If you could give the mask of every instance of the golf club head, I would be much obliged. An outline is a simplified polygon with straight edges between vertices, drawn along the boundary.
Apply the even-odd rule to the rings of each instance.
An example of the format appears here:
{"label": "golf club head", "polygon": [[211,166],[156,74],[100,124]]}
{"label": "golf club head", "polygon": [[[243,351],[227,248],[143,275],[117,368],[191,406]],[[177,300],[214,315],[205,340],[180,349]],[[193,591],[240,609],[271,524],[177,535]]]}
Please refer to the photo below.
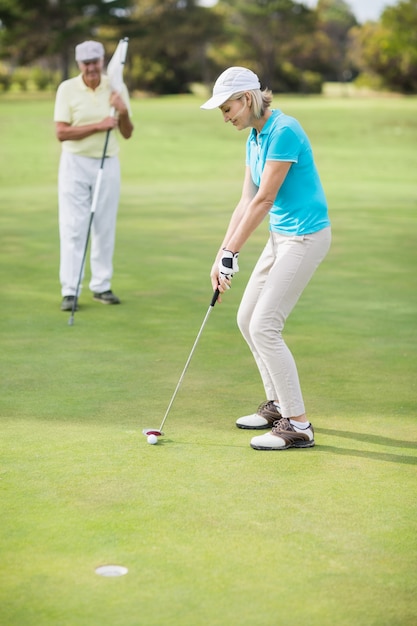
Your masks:
{"label": "golf club head", "polygon": [[145,436],[154,435],[158,437],[161,436],[165,435],[164,434],[161,430],[149,428],[145,429],[142,430],[144,431],[142,431]]}

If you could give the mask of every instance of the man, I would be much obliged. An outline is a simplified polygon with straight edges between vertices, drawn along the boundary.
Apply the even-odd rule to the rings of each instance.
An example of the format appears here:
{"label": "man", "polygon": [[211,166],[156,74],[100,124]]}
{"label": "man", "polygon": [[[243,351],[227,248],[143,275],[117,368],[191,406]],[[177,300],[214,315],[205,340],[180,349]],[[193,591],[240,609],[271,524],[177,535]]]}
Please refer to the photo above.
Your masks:
{"label": "man", "polygon": [[[75,58],[81,73],[74,78],[64,81],[59,85],[56,96],[54,117],[57,139],[63,143],[58,178],[60,253],[60,276],[62,300],[61,311],[70,311],[73,307],[84,252],[91,212],[92,199],[103,154],[107,131],[118,131],[126,140],[131,137],[133,130],[128,92],[124,83],[121,93],[112,92],[108,76],[102,74],[104,59],[104,48],[100,42],[86,41],[75,47]],[[89,286],[95,300],[105,304],[119,304],[121,300],[111,291],[116,222],[120,191],[120,165],[118,155],[119,150],[116,132],[110,132],[97,204],[91,228],[91,252],[90,256],[91,278]],[[113,106],[115,112],[114,116],[109,115]]]}

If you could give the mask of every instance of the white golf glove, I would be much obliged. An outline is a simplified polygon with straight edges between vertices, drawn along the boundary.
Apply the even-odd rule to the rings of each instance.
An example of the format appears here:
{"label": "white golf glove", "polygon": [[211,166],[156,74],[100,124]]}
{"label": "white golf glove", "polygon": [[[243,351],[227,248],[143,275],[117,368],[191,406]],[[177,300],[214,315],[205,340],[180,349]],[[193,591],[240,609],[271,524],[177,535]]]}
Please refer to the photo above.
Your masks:
{"label": "white golf glove", "polygon": [[228,250],[223,249],[223,253],[218,265],[219,273],[220,277],[231,279],[239,270],[238,261],[239,252],[234,253]]}

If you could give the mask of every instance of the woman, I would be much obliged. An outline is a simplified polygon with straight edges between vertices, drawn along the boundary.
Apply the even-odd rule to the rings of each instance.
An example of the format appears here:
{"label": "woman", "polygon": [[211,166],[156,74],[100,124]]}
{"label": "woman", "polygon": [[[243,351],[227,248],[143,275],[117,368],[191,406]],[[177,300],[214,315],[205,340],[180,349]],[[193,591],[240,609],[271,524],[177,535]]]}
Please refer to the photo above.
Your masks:
{"label": "woman", "polygon": [[253,354],[261,376],[267,400],[261,404],[256,413],[239,418],[236,423],[239,428],[259,430],[273,428],[270,432],[252,438],[251,447],[260,450],[280,450],[292,447],[305,448],[314,446],[314,428],[307,419],[295,361],[282,336],[285,322],[315,271],[329,250],[331,237],[326,198],[315,165],[309,139],[297,120],[277,110],[271,110],[272,93],[266,89],[262,91],[258,77],[251,70],[241,67],[231,67],[221,74],[214,85],[213,96],[200,108],[211,109],[219,107],[226,123],[230,121],[237,130],[251,128],[246,147],[246,169],[241,197],[234,211],[211,272],[213,289],[219,288],[220,295],[230,288],[232,276],[238,271],[238,252],[268,213],[270,236],[248,282],[238,313],[238,325]]}

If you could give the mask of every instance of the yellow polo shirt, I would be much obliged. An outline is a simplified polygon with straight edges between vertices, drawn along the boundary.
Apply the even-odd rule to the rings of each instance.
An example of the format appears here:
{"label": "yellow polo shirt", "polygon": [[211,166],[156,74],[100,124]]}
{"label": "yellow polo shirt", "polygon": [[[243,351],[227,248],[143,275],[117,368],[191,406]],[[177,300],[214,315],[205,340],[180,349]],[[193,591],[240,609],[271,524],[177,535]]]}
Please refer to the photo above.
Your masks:
{"label": "yellow polo shirt", "polygon": [[[62,82],[58,88],[55,102],[54,121],[67,123],[77,127],[101,121],[110,114],[110,100],[111,90],[108,77],[102,74],[100,84],[94,91],[84,83],[81,74],[76,77]],[[99,132],[79,140],[69,140],[62,142],[62,149],[77,155],[96,158],[102,158],[105,139],[105,132]],[[117,138],[118,130],[110,132],[106,156],[115,156],[119,151]],[[129,97],[127,89],[124,84],[121,95],[131,116]]]}

